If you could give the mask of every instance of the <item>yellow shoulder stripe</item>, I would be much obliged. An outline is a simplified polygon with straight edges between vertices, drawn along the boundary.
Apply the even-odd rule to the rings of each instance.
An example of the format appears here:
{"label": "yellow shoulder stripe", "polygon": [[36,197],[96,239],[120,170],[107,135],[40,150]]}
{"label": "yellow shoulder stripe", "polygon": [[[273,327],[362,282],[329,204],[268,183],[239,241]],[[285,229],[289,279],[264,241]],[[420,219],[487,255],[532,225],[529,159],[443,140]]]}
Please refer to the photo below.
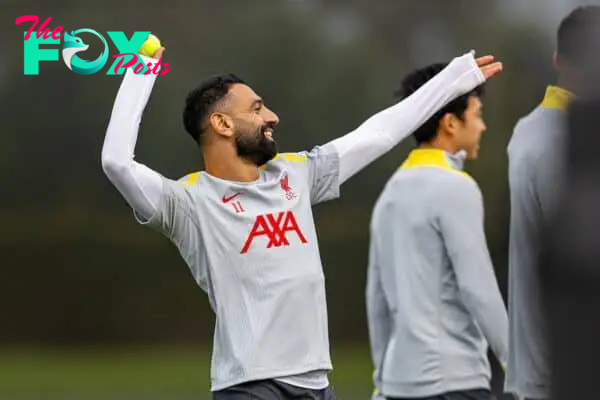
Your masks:
{"label": "yellow shoulder stripe", "polygon": [[301,155],[297,153],[281,153],[281,157],[285,159],[286,161],[295,162],[306,162],[308,159],[308,157],[304,155]]}
{"label": "yellow shoulder stripe", "polygon": [[189,173],[186,177],[183,177],[186,179],[180,182],[184,185],[191,185],[195,184],[198,180],[200,175],[200,172]]}
{"label": "yellow shoulder stripe", "polygon": [[[279,153],[269,162],[276,161],[282,159],[286,161],[299,163],[304,162],[308,160],[307,156],[296,153]],[[262,166],[259,168],[263,170],[267,168],[267,164],[266,164]]]}
{"label": "yellow shoulder stripe", "polygon": [[472,180],[474,179],[467,173],[452,167],[446,158],[442,150],[434,149],[414,149],[409,155],[400,168],[403,169],[407,169],[421,167],[435,167],[459,174]]}

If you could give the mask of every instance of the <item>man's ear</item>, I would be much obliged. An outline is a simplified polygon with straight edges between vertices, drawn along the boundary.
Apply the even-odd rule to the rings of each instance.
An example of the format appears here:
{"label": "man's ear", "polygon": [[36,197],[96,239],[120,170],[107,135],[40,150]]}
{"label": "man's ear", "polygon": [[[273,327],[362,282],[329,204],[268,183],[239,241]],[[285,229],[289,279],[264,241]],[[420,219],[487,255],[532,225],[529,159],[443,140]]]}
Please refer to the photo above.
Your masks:
{"label": "man's ear", "polygon": [[234,128],[234,124],[232,119],[227,115],[217,112],[215,112],[210,115],[209,119],[209,123],[212,128],[214,132],[220,135],[229,137],[233,135]]}
{"label": "man's ear", "polygon": [[449,113],[444,114],[439,123],[439,129],[444,132],[446,132],[452,135],[454,135],[458,127],[459,120],[458,119],[453,113],[447,112]]}

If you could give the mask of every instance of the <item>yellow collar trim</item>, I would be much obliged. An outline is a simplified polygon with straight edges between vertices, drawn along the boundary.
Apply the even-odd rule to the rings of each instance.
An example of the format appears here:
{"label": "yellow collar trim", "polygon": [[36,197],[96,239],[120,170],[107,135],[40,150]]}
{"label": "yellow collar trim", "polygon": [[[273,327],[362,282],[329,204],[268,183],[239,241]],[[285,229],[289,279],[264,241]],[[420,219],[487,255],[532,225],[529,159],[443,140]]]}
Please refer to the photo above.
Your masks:
{"label": "yellow collar trim", "polygon": [[555,109],[563,111],[567,111],[566,110],[569,104],[574,97],[574,94],[567,90],[563,88],[557,86],[549,85],[546,89],[545,95],[540,107],[544,108]]}
{"label": "yellow collar trim", "polygon": [[473,178],[467,173],[452,166],[448,159],[446,154],[443,150],[437,149],[414,149],[402,164],[400,169],[416,168],[423,167],[434,167],[457,173],[458,173],[471,179]]}

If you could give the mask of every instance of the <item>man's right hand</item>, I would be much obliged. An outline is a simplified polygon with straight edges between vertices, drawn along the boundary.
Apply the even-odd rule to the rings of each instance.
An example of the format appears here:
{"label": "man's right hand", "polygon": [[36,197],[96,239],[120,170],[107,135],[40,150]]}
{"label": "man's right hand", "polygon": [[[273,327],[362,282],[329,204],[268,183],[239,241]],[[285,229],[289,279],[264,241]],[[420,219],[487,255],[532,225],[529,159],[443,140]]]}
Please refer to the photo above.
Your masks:
{"label": "man's right hand", "polygon": [[[486,81],[501,73],[503,69],[503,65],[502,62],[496,61],[494,55],[484,55],[486,56],[479,57],[475,59],[476,62],[484,76]],[[471,52],[475,58],[475,52],[473,49]]]}
{"label": "man's right hand", "polygon": [[155,59],[156,59],[160,60],[163,56],[165,49],[166,48],[162,47],[161,48],[157,50],[153,57]]}

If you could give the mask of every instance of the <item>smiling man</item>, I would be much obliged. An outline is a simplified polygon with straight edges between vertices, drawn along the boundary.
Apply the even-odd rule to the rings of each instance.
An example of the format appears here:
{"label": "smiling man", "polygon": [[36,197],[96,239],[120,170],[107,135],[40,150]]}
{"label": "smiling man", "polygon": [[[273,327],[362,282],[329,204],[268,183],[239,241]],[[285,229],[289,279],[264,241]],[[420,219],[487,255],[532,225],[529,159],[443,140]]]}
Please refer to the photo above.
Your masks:
{"label": "smiling man", "polygon": [[[339,197],[341,184],[392,148],[449,101],[469,91],[501,71],[502,66],[490,57],[474,58],[473,54],[466,54],[453,60],[436,78],[405,100],[373,116],[352,132],[307,152],[277,154],[274,137],[279,118],[244,80],[230,74],[210,78],[189,93],[183,114],[185,128],[203,154],[205,170],[173,181],[135,161],[133,156],[140,120],[157,75],[136,75],[127,70],[115,102],[102,153],[102,164],[106,174],[133,209],[139,222],[153,227],[171,240],[187,263],[198,285],[207,293],[216,317],[211,374],[213,399],[331,399],[335,397],[327,378],[331,368],[324,278],[311,206]],[[163,57],[161,49],[154,58]]]}

